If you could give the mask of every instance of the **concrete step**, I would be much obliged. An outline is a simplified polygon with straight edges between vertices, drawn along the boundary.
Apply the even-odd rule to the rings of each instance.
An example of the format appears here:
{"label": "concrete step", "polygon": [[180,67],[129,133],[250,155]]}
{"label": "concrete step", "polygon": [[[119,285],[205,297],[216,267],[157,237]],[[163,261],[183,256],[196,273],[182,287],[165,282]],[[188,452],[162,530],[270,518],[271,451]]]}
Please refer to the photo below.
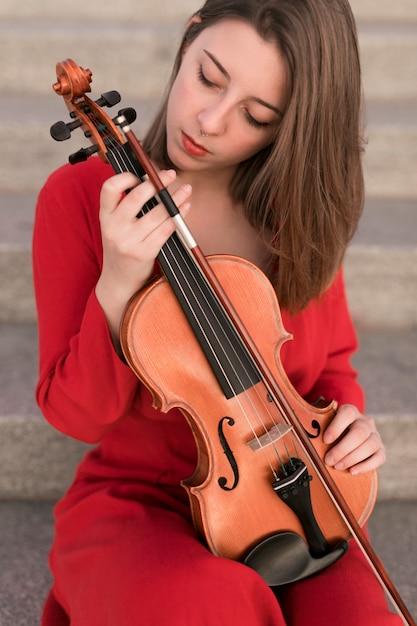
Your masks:
{"label": "concrete step", "polygon": [[35,499],[58,498],[71,482],[75,468],[88,446],[62,435],[49,426],[41,415],[34,399],[34,391],[37,379],[37,331],[35,325],[8,325],[0,324],[0,403],[0,500],[19,498]]}
{"label": "concrete step", "polygon": [[393,23],[398,22],[408,23],[413,22],[417,22],[417,5],[415,0],[397,0],[395,3],[390,0],[350,0],[350,4],[356,19],[360,22],[373,22],[377,21],[381,23],[389,22]]}
{"label": "concrete step", "polygon": [[351,311],[356,324],[359,328],[414,328],[417,324],[417,199],[369,198],[368,197],[358,231],[347,253],[345,261],[346,280]]}
{"label": "concrete step", "polygon": [[[40,0],[36,3],[25,2],[17,3],[12,0],[2,0],[0,7],[0,19],[21,18],[39,18],[56,20],[60,19],[65,20],[77,18],[81,20],[108,21],[143,21],[151,19],[156,21],[185,20],[203,5],[203,0],[176,0],[175,3],[168,0],[161,0],[158,4],[151,0],[141,0],[140,11],[134,0],[120,0],[116,3],[104,3],[99,0],[91,0],[87,3],[82,0],[75,0],[70,4],[58,3],[53,0]],[[357,20],[361,21],[400,22],[417,22],[417,6],[414,0],[398,0],[394,3],[389,0],[351,0],[350,4]]]}
{"label": "concrete step", "polygon": [[367,330],[358,332],[360,347],[352,361],[359,374],[359,379],[365,391],[367,403],[366,412],[375,418],[387,451],[387,462],[379,470],[380,498],[414,498],[413,494],[417,494],[417,478],[410,481],[410,466],[414,464],[417,444],[417,390],[416,386],[417,374],[417,327],[407,330]]}
{"label": "concrete step", "polygon": [[[348,293],[352,314],[356,323],[363,328],[411,328],[417,326],[417,200],[404,198],[368,198],[358,233],[348,251],[345,264]],[[33,193],[22,194],[2,193],[0,199],[0,322],[34,322],[36,318],[33,294],[31,262],[31,243],[36,197]]]}
{"label": "concrete step", "polygon": [[394,248],[388,249],[380,246],[368,247],[353,246],[348,249],[345,262],[346,282],[348,295],[352,316],[356,324],[362,328],[412,328],[417,326],[417,247],[407,250]]}
{"label": "concrete step", "polygon": [[417,98],[400,100],[375,100],[368,98],[366,104],[366,115],[364,169],[367,196],[386,197],[417,198]]}
{"label": "concrete step", "polygon": [[[376,22],[358,24],[358,32],[365,93],[368,98],[377,99],[392,99],[415,98],[417,94],[417,57],[416,53],[417,37],[417,22],[394,23],[390,22],[383,24]],[[410,79],[414,84],[410,85]]]}
{"label": "concrete step", "polygon": [[87,22],[73,21],[29,20],[3,20],[0,24],[0,55],[4,58],[13,58],[14,62],[0,69],[0,79],[5,94],[49,94],[50,86],[55,80],[55,64],[69,57],[84,67],[89,67],[93,72],[94,80],[99,85],[106,81],[105,90],[123,88],[125,95],[139,95],[142,99],[158,97],[165,86],[172,61],[182,30],[182,24],[167,22]]}
{"label": "concrete step", "polygon": [[[0,499],[42,499],[59,497],[71,481],[76,465],[89,447],[57,433],[42,418],[34,400],[34,389],[37,377],[37,335],[35,325],[12,325],[0,324],[0,395],[1,399],[0,420]],[[417,329],[404,331],[368,331],[360,333],[361,348],[354,360],[354,365],[360,372],[360,377],[368,398],[368,413],[375,416],[388,452],[388,461],[380,471],[380,498],[417,499],[417,474],[409,469],[414,465],[417,442],[417,403],[416,386],[417,362]]]}
{"label": "concrete step", "polygon": [[[141,0],[140,6],[133,0],[120,0],[116,3],[103,2],[99,0],[91,0],[87,3],[82,0],[75,0],[70,4],[58,3],[54,0],[39,0],[35,3],[28,2],[16,3],[12,0],[2,0],[0,7],[0,19],[24,19],[24,18],[67,21],[76,19],[82,21],[88,20],[100,23],[107,22],[135,22],[139,23],[150,22],[185,21],[194,12],[202,6],[203,2],[198,0],[176,0],[172,2],[168,0],[162,0],[156,4],[153,0]],[[407,0],[400,0],[400,4]]]}
{"label": "concrete step", "polygon": [[[0,626],[35,626],[40,623],[40,616],[43,604],[51,584],[51,576],[48,568],[47,559],[53,536],[53,520],[52,516],[53,502],[33,502],[11,501],[0,503],[0,526],[2,530],[0,541],[0,587],[1,591],[0,610]],[[388,573],[410,612],[417,618],[417,598],[415,581],[417,576],[417,568],[415,556],[415,547],[417,540],[417,526],[415,522],[417,514],[417,501],[387,501],[377,503],[370,520],[369,527],[374,548],[383,561]]]}
{"label": "concrete step", "polygon": [[[152,12],[142,20],[126,20],[122,17],[113,21],[81,20],[76,16],[65,19],[52,18],[53,12],[49,18],[35,17],[6,17],[0,23],[0,54],[2,58],[13,59],[13,63],[5,63],[0,68],[0,81],[3,87],[3,93],[16,94],[46,94],[54,77],[55,63],[70,57],[84,67],[91,67],[97,82],[101,76],[110,84],[123,86],[124,94],[135,97],[152,98],[158,97],[165,85],[172,59],[184,27],[184,18],[174,15],[169,21],[154,19]],[[365,88],[365,92],[369,98],[417,98],[417,21],[405,22],[360,22],[358,28]]]}
{"label": "concrete step", "polygon": [[[124,21],[129,22],[185,20],[203,5],[203,0],[176,0],[175,3],[168,0],[161,0],[158,4],[151,0],[141,0],[140,11],[134,0],[120,0],[116,3],[104,3],[99,0],[91,0],[87,3],[82,0],[73,0],[72,4],[58,3],[54,0],[39,0],[35,3],[27,2],[16,3],[12,0],[2,0],[0,7],[0,19],[22,18],[31,18],[53,20],[70,20],[76,18],[82,20],[93,20],[97,22],[112,21]],[[358,21],[401,22],[417,22],[417,6],[414,0],[397,0],[393,2],[389,0],[351,0],[350,3],[355,16]]]}

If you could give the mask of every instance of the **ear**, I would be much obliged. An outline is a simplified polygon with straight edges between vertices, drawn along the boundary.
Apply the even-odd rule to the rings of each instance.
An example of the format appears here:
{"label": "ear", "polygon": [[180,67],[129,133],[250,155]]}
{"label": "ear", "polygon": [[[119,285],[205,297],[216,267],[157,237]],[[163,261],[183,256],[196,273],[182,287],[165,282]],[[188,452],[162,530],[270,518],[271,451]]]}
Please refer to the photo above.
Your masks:
{"label": "ear", "polygon": [[199,13],[196,13],[196,14],[192,16],[190,20],[188,22],[185,28],[183,38],[184,43],[181,52],[182,56],[184,55],[189,45],[187,42],[187,34],[189,30],[194,24],[198,24],[202,22],[202,19]]}
{"label": "ear", "polygon": [[185,33],[189,30],[191,26],[197,23],[201,23],[202,21],[202,19],[199,13],[197,13],[193,15],[187,24],[185,29]]}

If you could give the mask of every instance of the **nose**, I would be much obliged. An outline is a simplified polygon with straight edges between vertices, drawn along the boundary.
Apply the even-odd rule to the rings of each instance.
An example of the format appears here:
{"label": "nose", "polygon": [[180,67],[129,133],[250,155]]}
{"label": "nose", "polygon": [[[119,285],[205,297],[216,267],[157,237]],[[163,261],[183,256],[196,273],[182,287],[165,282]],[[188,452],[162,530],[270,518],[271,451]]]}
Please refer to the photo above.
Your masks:
{"label": "nose", "polygon": [[197,119],[201,129],[207,134],[212,135],[220,136],[224,134],[228,126],[230,113],[230,107],[227,100],[219,97],[205,106],[200,112],[197,117]]}

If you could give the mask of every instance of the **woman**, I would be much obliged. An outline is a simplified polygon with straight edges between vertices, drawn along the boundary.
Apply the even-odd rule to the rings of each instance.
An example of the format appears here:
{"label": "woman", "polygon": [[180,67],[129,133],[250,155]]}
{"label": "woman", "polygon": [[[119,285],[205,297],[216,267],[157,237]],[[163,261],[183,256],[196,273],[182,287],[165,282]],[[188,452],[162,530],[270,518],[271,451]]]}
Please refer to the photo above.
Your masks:
{"label": "woman", "polygon": [[[51,176],[39,196],[34,237],[34,272],[40,331],[40,374],[36,397],[47,420],[67,435],[98,445],[82,461],[73,484],[56,509],[56,534],[50,560],[55,583],[45,606],[43,624],[82,626],[218,624],[263,625],[385,625],[401,623],[387,608],[382,590],[353,540],[344,558],[318,575],[281,588],[270,589],[255,571],[238,562],[213,556],[195,536],[187,496],[179,481],[193,473],[197,459],[193,435],[177,409],[164,414],[153,408],[151,396],[120,357],[119,326],[127,301],[153,275],[157,253],[175,228],[161,205],[137,220],[138,210],[156,193],[149,181],[141,184],[129,173],[116,175],[96,157],[84,164],[63,168]],[[300,395],[311,401],[320,396],[337,399],[341,408],[323,436],[327,444],[334,444],[324,459],[327,464],[356,474],[375,469],[385,461],[384,447],[372,419],[364,415],[363,394],[348,360],[357,345],[347,307],[341,267],[344,251],[355,230],[362,207],[363,185],[360,158],[360,74],[354,21],[346,0],[209,0],[189,21],[177,57],[167,94],[143,143],[205,254],[230,253],[249,259],[268,275],[280,300],[285,328],[295,336],[282,350],[283,366]]]}

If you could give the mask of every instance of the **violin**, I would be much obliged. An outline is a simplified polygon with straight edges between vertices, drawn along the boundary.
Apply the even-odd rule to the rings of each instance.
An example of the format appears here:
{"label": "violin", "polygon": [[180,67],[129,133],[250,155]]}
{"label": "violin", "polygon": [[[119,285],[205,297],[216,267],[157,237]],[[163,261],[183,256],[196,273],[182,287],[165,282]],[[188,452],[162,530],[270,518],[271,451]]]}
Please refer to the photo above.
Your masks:
{"label": "violin", "polygon": [[95,102],[85,94],[91,91],[92,73],[68,59],[56,65],[57,81],[53,86],[56,93],[64,97],[72,122],[58,122],[51,127],[51,136],[59,141],[69,138],[74,129],[81,128],[92,143],[69,157],[71,163],[77,163],[96,153],[118,173],[130,171],[141,181],[149,178],[156,190],[156,195],[141,211],[137,219],[161,201],[175,223],[176,231],[159,251],[158,262],[163,274],[149,282],[128,304],[121,323],[120,340],[125,359],[140,380],[152,393],[154,406],[165,413],[175,406],[180,409],[193,432],[198,452],[198,461],[194,474],[181,482],[188,493],[195,529],[214,554],[243,562],[257,571],[271,587],[302,579],[330,566],[347,551],[349,538],[355,538],[392,603],[406,625],[417,626],[362,530],[373,509],[377,494],[377,475],[375,471],[357,476],[325,466],[323,459],[327,450],[321,435],[337,411],[337,402],[309,404],[293,388],[283,369],[279,357],[280,347],[292,337],[283,326],[278,301],[269,280],[255,265],[238,257],[219,255],[205,258],[130,126],[137,116],[133,109],[121,109],[113,120],[102,109],[119,103],[120,95],[114,91],[105,93]]}

